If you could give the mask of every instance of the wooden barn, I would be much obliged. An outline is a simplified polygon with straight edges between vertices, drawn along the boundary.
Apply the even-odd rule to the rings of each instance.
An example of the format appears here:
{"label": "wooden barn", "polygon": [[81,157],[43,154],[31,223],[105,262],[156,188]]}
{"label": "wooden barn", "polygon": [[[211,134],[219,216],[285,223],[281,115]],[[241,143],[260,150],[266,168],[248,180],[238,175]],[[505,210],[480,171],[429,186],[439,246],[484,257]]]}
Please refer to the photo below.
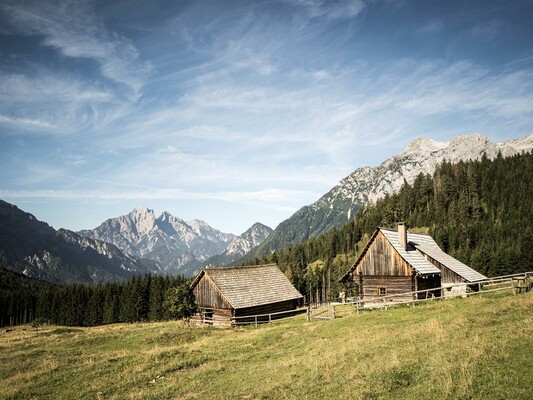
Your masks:
{"label": "wooden barn", "polygon": [[[376,300],[384,296],[395,295],[391,300],[398,301],[412,300],[413,296],[410,292],[435,288],[444,287],[444,294],[439,290],[431,293],[436,296],[447,295],[453,291],[453,295],[457,295],[466,290],[467,285],[487,278],[444,252],[429,235],[423,234],[407,233],[407,226],[403,223],[398,223],[398,231],[385,228],[378,227],[372,236],[355,263],[339,281],[344,282],[352,281],[359,285],[359,297],[368,301]],[[425,297],[426,293],[421,293],[417,297]]]}
{"label": "wooden barn", "polygon": [[[247,319],[242,317],[269,314],[297,309],[303,297],[280,270],[276,264],[253,266],[217,268],[205,268],[198,273],[192,282],[190,287],[194,294],[199,313],[195,319],[218,326],[231,326],[237,323],[252,323],[256,321],[253,317]],[[274,316],[274,318],[283,316],[283,314]]]}

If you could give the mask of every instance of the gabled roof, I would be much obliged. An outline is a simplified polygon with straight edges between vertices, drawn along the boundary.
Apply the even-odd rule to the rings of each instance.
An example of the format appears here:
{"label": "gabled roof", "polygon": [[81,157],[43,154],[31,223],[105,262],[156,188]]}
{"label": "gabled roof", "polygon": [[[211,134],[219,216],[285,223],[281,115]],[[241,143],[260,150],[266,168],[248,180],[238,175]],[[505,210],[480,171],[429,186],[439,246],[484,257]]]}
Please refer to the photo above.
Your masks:
{"label": "gabled roof", "polygon": [[440,269],[426,259],[425,255],[431,257],[450,270],[460,276],[468,282],[472,282],[485,279],[487,278],[478,272],[467,266],[451,256],[442,251],[435,241],[429,235],[421,234],[407,233],[408,246],[406,251],[400,244],[397,230],[378,227],[372,236],[359,257],[352,267],[344,274],[340,280],[344,281],[348,278],[349,274],[355,270],[364,256],[377,234],[381,232],[393,247],[406,262],[420,275],[439,274],[441,273]]}
{"label": "gabled roof", "polygon": [[417,234],[408,234],[408,241],[413,244],[419,252],[427,255],[437,261],[456,274],[460,276],[468,282],[472,282],[487,279],[487,277],[476,271],[443,251],[429,235]]}
{"label": "gabled roof", "polygon": [[225,299],[233,308],[238,309],[286,301],[299,299],[303,297],[294,287],[291,283],[281,271],[276,264],[269,264],[265,265],[248,266],[240,267],[212,268],[205,268],[198,273],[191,284],[192,289],[205,274],[210,278]]}

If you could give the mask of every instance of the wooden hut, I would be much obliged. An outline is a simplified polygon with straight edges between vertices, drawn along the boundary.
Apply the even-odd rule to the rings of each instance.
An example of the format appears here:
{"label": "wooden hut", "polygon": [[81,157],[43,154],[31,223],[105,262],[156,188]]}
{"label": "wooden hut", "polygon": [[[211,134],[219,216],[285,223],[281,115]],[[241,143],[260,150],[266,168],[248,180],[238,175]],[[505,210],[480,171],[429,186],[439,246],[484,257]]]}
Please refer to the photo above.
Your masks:
{"label": "wooden hut", "polygon": [[[195,277],[190,286],[194,294],[199,313],[196,319],[218,326],[230,326],[236,323],[256,322],[255,318],[250,316],[269,314],[296,309],[303,297],[280,270],[276,264],[252,266],[217,268],[204,268]],[[269,320],[269,316],[261,318]]]}
{"label": "wooden hut", "polygon": [[[380,299],[384,296],[395,295],[390,301],[405,301],[413,298],[411,292],[441,287],[445,287],[443,294],[440,290],[430,293],[436,296],[447,295],[449,291],[456,295],[466,290],[466,285],[487,278],[483,275],[445,253],[429,235],[423,234],[408,233],[405,223],[398,223],[398,231],[385,228],[378,227],[363,250],[356,262],[343,276],[339,281],[344,282],[353,281],[359,285],[359,298],[371,301]],[[423,293],[417,297],[423,297],[427,295]]]}

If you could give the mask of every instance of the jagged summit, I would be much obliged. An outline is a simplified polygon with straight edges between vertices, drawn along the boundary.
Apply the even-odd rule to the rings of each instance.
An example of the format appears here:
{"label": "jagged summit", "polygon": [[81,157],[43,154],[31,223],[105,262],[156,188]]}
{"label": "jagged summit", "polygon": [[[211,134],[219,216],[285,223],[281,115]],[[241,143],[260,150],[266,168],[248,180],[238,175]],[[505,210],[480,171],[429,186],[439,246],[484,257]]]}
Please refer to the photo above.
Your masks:
{"label": "jagged summit", "polygon": [[154,211],[146,207],[139,207],[127,214],[115,218],[109,219],[95,229],[80,231],[81,236],[96,239],[111,243],[131,255],[156,261],[165,273],[189,273],[210,257],[223,252],[236,236],[232,234],[221,232],[213,228],[203,221],[196,219],[186,222],[166,211],[156,218]]}
{"label": "jagged summit", "polygon": [[95,283],[113,280],[130,278],[133,274],[140,274],[148,272],[157,272],[157,266],[150,262],[146,263],[123,252],[114,245],[97,240],[84,238],[74,232],[64,229],[55,230],[44,222],[40,221],[30,214],[7,202],[0,200],[0,255],[0,266],[23,274],[27,276],[61,284],[71,282]]}
{"label": "jagged summit", "polygon": [[434,140],[421,137],[417,137],[411,141],[405,151],[406,153],[419,152],[435,151],[446,147],[447,143],[443,142],[439,142]]}
{"label": "jagged summit", "polygon": [[239,236],[234,239],[227,247],[222,254],[215,256],[208,260],[207,265],[214,265],[221,266],[233,263],[241,258],[248,253],[254,248],[258,246],[266,240],[269,235],[274,231],[271,228],[261,223],[257,222]]}

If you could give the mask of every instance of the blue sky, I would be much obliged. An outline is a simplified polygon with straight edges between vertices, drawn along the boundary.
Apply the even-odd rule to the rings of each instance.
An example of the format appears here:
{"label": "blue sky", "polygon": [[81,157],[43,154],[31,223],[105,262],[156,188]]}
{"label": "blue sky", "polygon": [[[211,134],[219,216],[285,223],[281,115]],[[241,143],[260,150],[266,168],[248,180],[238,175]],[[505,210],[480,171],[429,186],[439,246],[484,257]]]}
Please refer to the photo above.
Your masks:
{"label": "blue sky", "polygon": [[418,135],[443,141],[464,133],[482,133],[496,142],[533,134],[533,1],[425,1],[363,0],[326,1],[310,0],[264,1],[0,1],[0,6],[0,196],[57,228],[81,229],[95,227],[108,218],[124,214],[139,206],[168,211],[183,219],[201,218],[219,230],[239,234],[258,220],[273,228],[303,205],[311,203],[359,166],[376,165],[402,149]]}

